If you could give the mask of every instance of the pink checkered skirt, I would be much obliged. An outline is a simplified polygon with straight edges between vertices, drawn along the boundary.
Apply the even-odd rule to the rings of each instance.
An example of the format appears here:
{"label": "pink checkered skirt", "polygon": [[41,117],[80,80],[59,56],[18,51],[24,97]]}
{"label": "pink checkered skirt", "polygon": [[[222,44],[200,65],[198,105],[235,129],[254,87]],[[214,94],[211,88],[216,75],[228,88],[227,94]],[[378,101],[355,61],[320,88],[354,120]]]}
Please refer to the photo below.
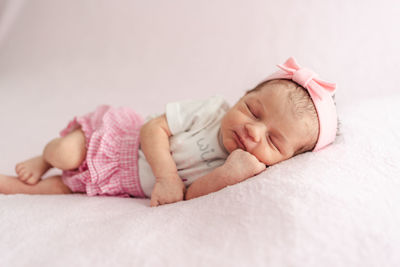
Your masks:
{"label": "pink checkered skirt", "polygon": [[63,182],[74,192],[83,192],[90,196],[99,195],[126,197],[146,197],[140,185],[138,170],[139,132],[143,121],[140,116],[128,108],[115,108],[107,106],[100,106],[93,112],[83,116],[74,118],[65,129],[60,132],[60,136],[64,136],[77,128],[81,128],[85,134],[87,153],[85,161],[75,170],[63,171],[62,178]]}

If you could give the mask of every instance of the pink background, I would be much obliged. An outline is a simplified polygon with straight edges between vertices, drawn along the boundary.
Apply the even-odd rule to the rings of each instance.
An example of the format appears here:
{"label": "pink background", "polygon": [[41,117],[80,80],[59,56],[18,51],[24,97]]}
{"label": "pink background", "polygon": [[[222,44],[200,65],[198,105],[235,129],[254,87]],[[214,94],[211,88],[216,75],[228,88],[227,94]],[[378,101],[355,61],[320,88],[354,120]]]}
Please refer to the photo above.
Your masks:
{"label": "pink background", "polygon": [[0,0],[0,123],[2,130],[0,142],[0,169],[4,172],[11,172],[16,161],[38,153],[49,139],[53,138],[72,116],[90,111],[100,104],[123,105],[132,107],[144,115],[163,112],[165,103],[182,99],[206,97],[213,94],[223,94],[232,103],[247,89],[251,88],[274,69],[274,65],[282,62],[292,55],[296,57],[299,63],[316,70],[322,78],[339,83],[337,99],[339,108],[365,97],[375,97],[385,94],[398,93],[396,76],[400,63],[398,30],[400,13],[400,5],[395,0],[369,1],[296,1],[292,0],[274,1],[234,1],[230,0],[208,1],[185,1],[181,0],[159,1],[69,1],[40,0],[36,1],[12,0]]}

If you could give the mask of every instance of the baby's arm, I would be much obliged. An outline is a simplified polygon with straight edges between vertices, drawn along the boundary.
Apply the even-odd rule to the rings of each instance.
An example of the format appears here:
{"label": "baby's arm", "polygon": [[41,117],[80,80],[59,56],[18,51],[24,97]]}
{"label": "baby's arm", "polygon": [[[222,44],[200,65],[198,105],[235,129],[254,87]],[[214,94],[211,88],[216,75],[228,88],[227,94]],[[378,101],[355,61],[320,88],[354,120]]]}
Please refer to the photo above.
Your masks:
{"label": "baby's arm", "polygon": [[237,149],[231,153],[223,165],[213,170],[213,171],[198,179],[190,185],[186,193],[185,198],[187,200],[211,193],[219,190],[229,185],[233,185],[249,178],[261,172],[266,168],[265,164],[259,162],[257,158],[251,154],[241,149]]}
{"label": "baby's arm", "polygon": [[151,167],[153,173],[156,178],[156,183],[153,189],[151,197],[151,206],[156,206],[163,204],[171,203],[183,200],[185,191],[185,186],[178,174],[176,165],[171,155],[170,150],[169,138],[171,133],[167,123],[166,116],[162,115],[149,121],[141,128],[140,137],[141,148],[145,156],[147,161]]}

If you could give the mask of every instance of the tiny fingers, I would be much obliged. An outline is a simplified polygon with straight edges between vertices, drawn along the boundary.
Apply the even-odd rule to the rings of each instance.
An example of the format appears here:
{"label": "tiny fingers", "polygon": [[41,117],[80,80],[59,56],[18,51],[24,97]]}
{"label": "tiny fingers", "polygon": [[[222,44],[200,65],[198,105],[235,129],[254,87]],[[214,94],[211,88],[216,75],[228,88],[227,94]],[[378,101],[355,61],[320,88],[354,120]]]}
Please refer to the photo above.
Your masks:
{"label": "tiny fingers", "polygon": [[17,174],[21,171],[22,165],[18,164],[15,166],[15,171]]}
{"label": "tiny fingers", "polygon": [[260,173],[266,169],[266,165],[258,160],[253,154],[252,157],[253,160],[252,164],[255,168],[255,174],[253,175],[256,175]]}
{"label": "tiny fingers", "polygon": [[155,207],[159,205],[159,202],[157,198],[153,197],[152,197],[150,202],[150,206],[153,207]]}
{"label": "tiny fingers", "polygon": [[156,207],[161,205],[170,204],[183,200],[183,196],[182,198],[176,198],[168,200],[162,199],[164,200],[161,200],[157,198],[151,199],[150,204],[151,207]]}
{"label": "tiny fingers", "polygon": [[266,165],[265,164],[260,162],[259,167],[259,172],[257,173],[259,173],[265,170],[266,169]]}

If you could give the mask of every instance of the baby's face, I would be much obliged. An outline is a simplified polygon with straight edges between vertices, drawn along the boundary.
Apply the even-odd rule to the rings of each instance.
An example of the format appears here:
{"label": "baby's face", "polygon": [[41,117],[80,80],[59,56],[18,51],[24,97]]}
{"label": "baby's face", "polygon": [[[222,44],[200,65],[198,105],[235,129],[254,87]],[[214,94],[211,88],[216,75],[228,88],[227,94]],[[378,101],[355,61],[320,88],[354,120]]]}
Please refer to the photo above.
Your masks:
{"label": "baby's face", "polygon": [[291,101],[288,100],[288,92],[278,84],[267,84],[259,90],[245,95],[229,110],[223,118],[221,124],[221,133],[223,145],[229,153],[238,148],[245,150],[252,154],[261,162],[269,166],[292,157],[298,149],[309,142],[313,142],[313,137],[310,138],[308,128],[312,124],[310,119],[305,115],[301,118],[296,117],[293,108]]}

